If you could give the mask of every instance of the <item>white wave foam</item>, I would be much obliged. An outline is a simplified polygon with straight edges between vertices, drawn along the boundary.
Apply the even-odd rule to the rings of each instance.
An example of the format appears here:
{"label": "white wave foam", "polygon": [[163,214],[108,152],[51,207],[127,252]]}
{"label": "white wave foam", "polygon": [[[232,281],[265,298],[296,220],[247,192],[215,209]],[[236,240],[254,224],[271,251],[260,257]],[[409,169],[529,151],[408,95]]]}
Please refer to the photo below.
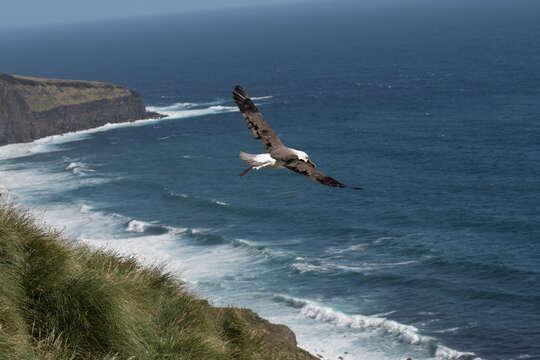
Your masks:
{"label": "white wave foam", "polygon": [[329,270],[329,268],[320,265],[316,265],[307,263],[294,263],[290,265],[293,269],[301,273],[312,272],[325,272]]}
{"label": "white wave foam", "polygon": [[161,225],[156,222],[147,222],[133,219],[128,222],[124,231],[134,233],[144,233],[158,235],[169,233],[178,235],[187,231],[187,228],[181,228],[166,226]]}
{"label": "white wave foam", "polygon": [[81,205],[81,206],[79,211],[84,214],[86,214],[90,212],[93,208],[91,206],[85,204]]}
{"label": "white wave foam", "polygon": [[174,137],[178,136],[174,134],[172,135],[161,137],[159,137],[158,140],[164,140]]}
{"label": "white wave foam", "polygon": [[159,107],[148,107],[154,110],[151,111],[161,110],[160,111],[172,110],[176,110],[184,108],[188,108],[197,106],[199,105],[195,103],[185,102],[179,102],[171,105]]}
{"label": "white wave foam", "polygon": [[[0,182],[8,191],[16,196],[13,200],[24,202],[24,198],[37,198],[37,201],[42,201],[55,193],[67,191],[86,186],[95,186],[114,180],[110,178],[79,177],[74,181],[73,176],[67,172],[58,172],[52,173],[47,165],[41,164],[37,164],[37,166],[29,168],[12,168],[9,166],[0,166]],[[36,201],[29,201],[30,204]]]}
{"label": "white wave foam", "polygon": [[195,234],[201,234],[205,233],[209,231],[209,229],[205,228],[193,228],[189,230],[192,235]]}
{"label": "white wave foam", "polygon": [[339,270],[339,271],[360,273],[374,269],[369,266],[351,266],[335,264],[324,262],[319,264],[305,263],[293,263],[291,266],[292,268],[301,273],[312,272],[317,272],[322,273]]}
{"label": "white wave foam", "polygon": [[64,135],[55,135],[35,140],[32,142],[11,144],[5,145],[0,147],[0,160],[10,159],[28,156],[41,153],[57,151],[61,149],[58,145],[68,142],[82,140],[89,137],[88,133],[68,133]]}
{"label": "white wave foam", "polygon": [[226,101],[223,99],[216,99],[216,100],[198,103],[188,102],[180,102],[174,103],[170,105],[164,106],[157,106],[147,107],[151,111],[162,112],[174,110],[188,109],[198,107],[205,107],[222,104]]}
{"label": "white wave foam", "polygon": [[312,301],[292,297],[284,295],[275,295],[273,299],[277,302],[284,303],[289,306],[298,309],[302,315],[320,322],[331,324],[337,327],[365,330],[374,330],[382,334],[396,337],[399,341],[413,345],[421,345],[434,350],[433,352],[437,359],[457,359],[461,356],[473,356],[475,354],[459,352],[444,346],[437,343],[435,339],[427,336],[420,335],[417,328],[411,325],[405,325],[393,320],[378,316],[367,316],[358,314],[354,315],[347,315],[331,308],[319,305]]}
{"label": "white wave foam", "polygon": [[[166,118],[156,119],[144,119],[135,121],[118,123],[109,123],[95,128],[44,137],[28,143],[21,143],[5,145],[0,147],[0,160],[17,158],[41,153],[57,151],[62,149],[58,145],[65,143],[83,140],[89,138],[91,134],[129,126],[145,126],[172,119],[186,118],[239,111],[236,106],[224,106],[218,105],[225,101],[220,100],[211,102],[198,104],[194,103],[179,103],[163,107],[147,107],[147,111],[154,111],[168,116]],[[199,109],[192,109],[201,105],[207,107]]]}
{"label": "white wave foam", "polygon": [[404,325],[392,320],[389,320],[383,317],[378,317],[359,315],[346,315],[340,312],[336,311],[329,307],[320,306],[313,302],[307,300],[290,297],[282,295],[278,295],[274,297],[278,301],[286,303],[296,308],[299,308],[301,313],[305,316],[323,322],[327,322],[339,327],[347,327],[357,329],[368,329],[372,328],[380,330],[388,334],[396,335],[403,341],[414,345],[423,344],[427,344],[433,341],[433,339],[425,336],[420,336],[416,327],[408,325]]}
{"label": "white wave foam", "polygon": [[362,250],[369,246],[367,245],[369,244],[355,244],[357,245],[352,245],[348,247],[344,248],[338,248],[332,247],[327,249],[326,252],[332,254],[340,254],[348,252],[352,252]]}
{"label": "white wave foam", "polygon": [[0,147],[0,160],[10,159],[28,156],[40,153],[57,151],[62,150],[58,145],[70,142],[78,141],[86,139],[90,137],[92,133],[101,132],[128,126],[142,126],[155,123],[162,119],[147,119],[132,122],[114,123],[115,124],[108,123],[102,126],[90,129],[66,133],[58,135],[54,135],[38,139],[28,143],[21,143],[5,145]]}
{"label": "white wave foam", "polygon": [[461,328],[457,327],[453,327],[455,328],[450,328],[437,331],[433,331],[436,333],[452,333],[457,331]]}
{"label": "white wave foam", "polygon": [[435,356],[437,359],[446,360],[483,360],[479,357],[475,355],[477,354],[466,352],[461,352],[454,350],[442,345],[438,345],[436,349]]}
{"label": "white wave foam", "polygon": [[75,162],[71,162],[66,166],[65,170],[69,170],[70,171],[75,175],[85,175],[87,171],[88,172],[92,172],[95,170],[90,169],[86,163],[74,161]]}
{"label": "white wave foam", "polygon": [[234,112],[239,111],[237,107],[235,106],[212,105],[210,106],[196,109],[191,107],[178,108],[170,107],[172,108],[164,107],[148,107],[147,110],[158,112],[167,116],[168,117],[163,119],[175,119],[196,117],[223,113]]}
{"label": "white wave foam", "polygon": [[394,238],[392,237],[381,237],[377,238],[374,242],[374,244],[378,244],[376,245],[383,244],[381,243],[388,241],[386,240],[391,240]]}
{"label": "white wave foam", "polygon": [[[236,106],[223,105],[226,101],[223,99],[219,99],[214,101],[198,103],[180,102],[167,106],[148,106],[146,110],[160,113],[168,116],[169,119],[175,119],[193,117],[240,111]],[[273,96],[262,96],[260,97],[252,97],[253,101],[270,99]]]}
{"label": "white wave foam", "polygon": [[213,202],[216,204],[222,206],[229,206],[229,203],[221,201],[216,200],[216,201]]}
{"label": "white wave foam", "polygon": [[[301,273],[312,272],[318,272],[323,273],[333,271],[338,271],[358,273],[362,273],[379,269],[413,264],[418,262],[416,261],[405,261],[393,263],[371,263],[365,262],[357,266],[338,264],[327,261],[318,261],[316,264],[304,262],[299,262],[291,264],[291,267],[295,270]],[[332,254],[336,254],[335,250]]]}
{"label": "white wave foam", "polygon": [[143,221],[134,220],[130,220],[132,221],[129,221],[125,231],[130,232],[142,233],[152,224],[147,223]]}

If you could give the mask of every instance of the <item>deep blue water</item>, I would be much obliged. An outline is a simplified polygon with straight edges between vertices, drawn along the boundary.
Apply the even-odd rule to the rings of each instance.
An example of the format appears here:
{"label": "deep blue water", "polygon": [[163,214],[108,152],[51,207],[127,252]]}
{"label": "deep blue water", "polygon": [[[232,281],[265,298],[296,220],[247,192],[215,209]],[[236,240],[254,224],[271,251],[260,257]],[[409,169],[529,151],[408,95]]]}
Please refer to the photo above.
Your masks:
{"label": "deep blue water", "polygon": [[[126,85],[140,92],[150,108],[171,115],[168,119],[115,127],[0,148],[0,183],[11,199],[31,208],[48,223],[64,228],[67,236],[137,256],[146,263],[160,263],[186,281],[190,290],[219,304],[248,306],[275,322],[287,323],[296,333],[301,346],[328,359],[457,358],[465,352],[486,359],[540,359],[540,41],[540,5],[533,1],[521,1],[460,3],[442,6],[419,1],[364,7],[343,2],[339,7],[321,4],[232,10],[0,32],[0,71],[36,76],[109,81]],[[237,176],[247,166],[238,159],[238,151],[262,152],[262,145],[252,137],[230,97],[235,83],[242,83],[285,144],[308,152],[321,170],[347,184],[363,186],[363,191],[328,188],[286,170],[250,172],[244,179]]]}

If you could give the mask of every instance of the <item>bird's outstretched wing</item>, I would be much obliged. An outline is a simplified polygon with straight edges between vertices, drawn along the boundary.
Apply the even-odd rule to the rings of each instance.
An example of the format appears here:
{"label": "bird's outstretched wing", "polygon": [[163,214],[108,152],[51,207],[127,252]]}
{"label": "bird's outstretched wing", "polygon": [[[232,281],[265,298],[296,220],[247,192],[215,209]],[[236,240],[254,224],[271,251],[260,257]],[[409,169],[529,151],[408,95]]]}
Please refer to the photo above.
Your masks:
{"label": "bird's outstretched wing", "polygon": [[262,115],[259,111],[242,86],[236,85],[234,89],[233,96],[234,100],[246,121],[248,127],[251,131],[255,139],[261,139],[266,152],[270,153],[278,148],[283,146],[283,144],[272,129],[264,119]]}
{"label": "bird's outstretched wing", "polygon": [[[308,163],[301,160],[293,160],[286,163],[285,167],[309,178],[319,183],[327,186],[344,188],[348,188],[349,186],[345,185],[321,172],[312,165]],[[352,189],[361,190],[361,187],[350,187]]]}

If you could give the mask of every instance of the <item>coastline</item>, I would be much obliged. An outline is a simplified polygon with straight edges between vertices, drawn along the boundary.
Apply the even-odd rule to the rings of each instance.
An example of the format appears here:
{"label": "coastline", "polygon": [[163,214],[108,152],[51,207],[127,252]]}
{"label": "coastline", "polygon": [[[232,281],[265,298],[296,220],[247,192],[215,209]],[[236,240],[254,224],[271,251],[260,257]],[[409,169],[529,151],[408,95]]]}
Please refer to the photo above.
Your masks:
{"label": "coastline", "polygon": [[[434,344],[433,341],[417,334],[417,330],[388,320],[384,318],[377,318],[367,317],[366,321],[356,324],[357,315],[346,315],[328,308],[323,304],[317,304],[305,299],[286,298],[284,303],[287,307],[291,307],[288,302],[294,302],[292,308],[296,309],[305,318],[310,318],[315,321],[315,324],[325,324],[329,323],[339,328],[343,326],[353,328],[380,329],[386,332],[387,325],[391,326],[395,329],[389,333],[399,336],[404,334],[402,330],[403,328],[407,334],[412,330],[411,336],[415,337],[419,336],[423,339],[420,342],[424,345],[424,340],[429,340],[427,346],[431,347],[435,345],[437,358],[446,359],[457,359],[463,356],[473,356],[469,353],[462,353],[448,348],[440,344]],[[0,152],[0,159],[14,158],[32,154],[49,152],[62,149],[58,145],[73,141],[77,141],[85,139],[91,134],[123,127],[135,127],[144,126],[171,119],[177,119],[183,117],[176,114],[164,119],[150,119],[113,124],[107,124],[101,127],[42,138],[29,143],[12,144],[1,147],[4,151]],[[100,218],[100,213],[94,211],[83,203],[79,203],[71,204],[70,209],[84,218],[89,218],[90,221],[98,223],[109,220]],[[119,246],[108,247],[109,243],[105,238],[100,241],[92,241],[96,246],[106,248],[114,248],[114,251],[127,256],[131,256],[135,254],[132,247],[136,242],[129,242]],[[299,339],[306,348],[310,349],[312,354],[321,354],[328,355],[323,351],[319,351],[317,343],[310,340],[306,342],[304,331],[303,329],[295,328]],[[144,251],[146,252],[136,252],[144,265],[152,266],[156,258],[152,252]],[[63,228],[64,224],[62,220],[66,214],[60,212],[52,211],[53,216],[47,216],[49,223],[51,219],[58,219],[58,221],[53,220],[52,224],[58,228]],[[289,320],[277,319],[270,315],[269,318],[278,323],[284,323],[294,326]],[[265,313],[262,308],[257,308],[258,305],[254,305],[244,304],[244,306],[254,308],[261,313]],[[153,245],[159,248],[167,247],[166,243],[161,241]],[[204,298],[212,299],[212,292],[208,292],[200,295]],[[124,219],[119,222],[123,224],[123,231],[130,231],[125,227],[128,220]],[[199,233],[199,229],[188,229],[188,233],[197,234]],[[42,211],[47,212],[51,215],[51,208],[41,208],[38,213]],[[192,110],[186,110],[186,117],[193,117]],[[33,200],[22,202],[26,206],[32,206]],[[228,305],[231,303],[226,300],[220,302],[220,305]],[[226,108],[219,110],[225,112],[232,111],[231,109]],[[416,340],[406,340],[406,342],[416,344]],[[177,230],[182,229],[171,229],[171,235]],[[19,191],[12,192],[16,198]],[[132,218],[128,221],[134,220],[135,221],[140,218]],[[168,262],[163,257],[160,261]],[[92,232],[85,232],[91,236]],[[178,274],[175,268],[173,273]],[[204,112],[200,115],[205,115],[208,113]],[[66,164],[73,160],[67,160]],[[42,178],[38,182],[43,183]],[[242,304],[242,301],[234,303]],[[193,265],[191,262],[187,267]],[[178,275],[181,279],[184,276]],[[149,107],[149,109],[157,109],[155,108]],[[71,169],[68,174],[72,174]],[[168,236],[164,234],[164,239]],[[173,268],[177,265],[173,263]],[[139,239],[143,240],[144,236]],[[351,318],[354,323],[350,322]],[[141,235],[145,235],[144,231]],[[237,248],[234,252],[238,252]],[[129,251],[122,251],[125,249]],[[148,259],[152,257],[155,259]]]}
{"label": "coastline", "polygon": [[297,346],[295,334],[287,327],[270,323],[250,310],[233,307],[213,307],[205,300],[198,299],[184,290],[184,283],[155,266],[143,266],[133,257],[120,256],[109,250],[98,250],[63,238],[60,232],[37,225],[33,215],[4,204],[0,208],[0,256],[6,276],[2,276],[0,298],[3,307],[0,311],[0,353],[22,357],[33,355],[42,358],[124,358],[144,356],[151,358],[185,356],[195,356],[199,359],[281,359],[313,360],[318,358]]}
{"label": "coastline", "polygon": [[[82,130],[71,131],[59,134],[50,135],[35,139],[23,142],[5,144],[0,146],[0,148],[6,150],[0,154],[0,160],[7,158],[16,158],[34,154],[41,151],[31,148],[37,144],[45,145],[49,144],[54,145],[78,140],[90,134],[128,126],[143,126],[152,124],[160,121],[170,116],[151,111],[146,113],[153,115],[152,117],[136,120],[129,120],[124,122],[112,123],[107,123],[103,125]],[[6,157],[2,157],[5,153]]]}
{"label": "coastline", "polygon": [[142,97],[136,92],[124,86],[110,83],[91,81],[38,78],[18,75],[0,74],[0,145],[31,141],[52,135],[94,128],[110,123],[117,123],[152,118],[161,118],[167,116],[156,112],[146,111]]}
{"label": "coastline", "polygon": [[[184,293],[184,283],[179,279],[166,273],[162,273],[158,276],[170,278],[173,285],[186,296],[204,307],[205,311],[218,319],[231,318],[224,323],[226,333],[228,328],[227,321],[233,321],[234,327],[241,326],[244,336],[248,336],[249,341],[243,340],[239,345],[246,353],[246,358],[261,359],[284,359],[313,360],[318,358],[305,350],[297,346],[295,334],[286,325],[273,324],[262,318],[256,313],[248,309],[232,307],[215,307],[209,304],[207,300],[197,299],[189,293]],[[48,152],[51,146],[79,140],[91,134],[128,126],[143,126],[152,124],[168,118],[176,117],[145,109],[145,117],[141,119],[131,119],[122,122],[110,123],[84,129],[49,135],[21,142],[5,144],[0,147],[4,150],[0,159],[24,157],[41,151]],[[108,250],[95,248],[83,243],[79,243],[59,237],[60,232],[53,230],[44,231],[43,224],[34,231],[41,232],[52,243],[47,246],[59,246],[60,252],[66,251],[101,257],[107,257],[112,262],[120,264],[126,262],[135,262],[137,268],[143,271],[156,271],[151,267],[141,265],[133,257],[122,257]],[[0,212],[0,217],[6,218],[6,212],[11,213],[7,217],[11,219],[19,217],[17,221],[31,219],[29,226],[34,227],[33,216],[27,213],[19,215],[4,204]],[[57,341],[54,328],[46,337],[40,338],[39,342],[49,345],[50,340]],[[24,342],[24,347],[19,350],[25,353],[39,351],[30,349],[29,342]],[[8,244],[9,239],[0,239],[0,246],[8,247],[14,244]],[[16,348],[10,342],[9,335],[4,341],[12,350]],[[61,346],[53,351],[60,352],[67,352],[71,351]],[[24,331],[20,331],[13,336],[24,337]],[[256,347],[246,345],[255,340]],[[6,229],[4,224],[0,224],[2,231]],[[9,295],[0,292],[0,297]],[[18,324],[20,328],[25,329],[24,325]],[[39,356],[49,356],[45,352]],[[240,330],[233,329],[234,334]],[[12,308],[13,312],[19,312]],[[0,317],[0,325],[3,323]]]}

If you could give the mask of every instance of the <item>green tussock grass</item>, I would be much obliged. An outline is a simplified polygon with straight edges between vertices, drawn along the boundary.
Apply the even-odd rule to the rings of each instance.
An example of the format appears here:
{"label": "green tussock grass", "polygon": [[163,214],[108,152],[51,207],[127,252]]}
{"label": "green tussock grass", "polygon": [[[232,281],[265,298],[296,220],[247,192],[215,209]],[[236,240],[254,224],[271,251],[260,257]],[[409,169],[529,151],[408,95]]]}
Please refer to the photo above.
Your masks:
{"label": "green tussock grass", "polygon": [[23,96],[31,111],[37,112],[49,110],[60,106],[75,105],[87,102],[117,98],[131,95],[131,91],[127,88],[119,85],[92,81],[68,80],[38,78],[15,75],[10,75],[14,78],[23,81],[13,85],[16,90]]}
{"label": "green tussock grass", "polygon": [[40,227],[27,212],[22,213],[11,206],[2,205],[0,209],[0,360],[15,359],[105,359],[109,360],[134,359],[314,359],[311,355],[297,348],[292,332],[283,326],[271,324],[247,309],[213,307],[206,301],[195,298],[184,290],[181,282],[158,267],[142,267],[133,257],[122,257],[111,252],[92,249],[81,245],[76,246],[56,231]]}

